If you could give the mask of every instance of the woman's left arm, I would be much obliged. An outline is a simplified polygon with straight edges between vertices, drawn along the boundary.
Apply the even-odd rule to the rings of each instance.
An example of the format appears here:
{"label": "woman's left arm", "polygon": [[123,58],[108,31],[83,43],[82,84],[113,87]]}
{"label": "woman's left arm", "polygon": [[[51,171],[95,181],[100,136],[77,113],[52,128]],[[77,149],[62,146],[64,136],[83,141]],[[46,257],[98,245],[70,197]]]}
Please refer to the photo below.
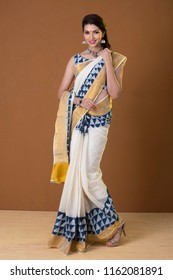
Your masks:
{"label": "woman's left arm", "polygon": [[100,52],[104,60],[106,68],[107,82],[107,90],[112,99],[119,97],[122,90],[122,86],[123,68],[123,64],[120,64],[118,68],[115,70],[113,66],[112,59],[111,51],[107,48],[106,48]]}

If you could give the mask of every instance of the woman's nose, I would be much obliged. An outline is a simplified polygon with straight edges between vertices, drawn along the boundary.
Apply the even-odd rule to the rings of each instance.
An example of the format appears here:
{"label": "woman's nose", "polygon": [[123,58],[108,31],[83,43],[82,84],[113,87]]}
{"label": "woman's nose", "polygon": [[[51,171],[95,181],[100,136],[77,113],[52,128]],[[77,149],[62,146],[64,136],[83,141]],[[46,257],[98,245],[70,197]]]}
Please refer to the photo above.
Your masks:
{"label": "woman's nose", "polygon": [[91,31],[90,36],[90,37],[92,40],[94,36],[92,35],[94,35]]}

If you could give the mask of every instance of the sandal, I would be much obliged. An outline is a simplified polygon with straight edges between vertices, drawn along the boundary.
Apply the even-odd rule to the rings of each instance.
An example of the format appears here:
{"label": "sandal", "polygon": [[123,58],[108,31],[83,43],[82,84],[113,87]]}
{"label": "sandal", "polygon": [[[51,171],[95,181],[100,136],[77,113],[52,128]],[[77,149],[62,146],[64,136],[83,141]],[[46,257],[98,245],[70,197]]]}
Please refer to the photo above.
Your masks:
{"label": "sandal", "polygon": [[122,231],[125,237],[126,236],[125,229],[125,222],[123,221],[118,228],[114,235],[110,238],[106,244],[108,247],[113,247],[117,246],[120,242]]}

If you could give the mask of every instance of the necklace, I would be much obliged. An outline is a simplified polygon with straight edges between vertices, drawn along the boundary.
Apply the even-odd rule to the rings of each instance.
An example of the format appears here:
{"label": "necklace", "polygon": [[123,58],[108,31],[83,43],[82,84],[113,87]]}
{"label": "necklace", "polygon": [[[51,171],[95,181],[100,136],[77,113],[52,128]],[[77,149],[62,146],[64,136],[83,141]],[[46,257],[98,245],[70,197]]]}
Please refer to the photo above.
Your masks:
{"label": "necklace", "polygon": [[99,51],[95,52],[91,51],[88,47],[87,52],[88,50],[88,54],[90,54],[94,57],[97,58],[98,57],[98,53],[102,50],[102,47]]}

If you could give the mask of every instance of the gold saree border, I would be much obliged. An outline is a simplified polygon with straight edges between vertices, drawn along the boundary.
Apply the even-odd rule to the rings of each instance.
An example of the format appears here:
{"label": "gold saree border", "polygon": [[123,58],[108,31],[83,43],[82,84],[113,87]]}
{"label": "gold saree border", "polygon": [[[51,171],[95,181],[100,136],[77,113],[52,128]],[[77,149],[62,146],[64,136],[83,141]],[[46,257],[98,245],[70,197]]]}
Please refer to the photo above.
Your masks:
{"label": "gold saree border", "polygon": [[52,234],[49,239],[48,244],[47,244],[49,248],[57,248],[61,250],[65,255],[67,255],[71,252],[76,251],[79,253],[83,253],[87,251],[87,249],[91,244],[96,243],[103,244],[107,242],[114,234],[117,230],[121,223],[121,221],[120,219],[97,235],[93,234],[89,234],[88,233],[86,242],[78,241],[74,240],[72,241],[68,241],[64,236],[60,236]]}
{"label": "gold saree border", "polygon": [[68,169],[68,163],[66,162],[59,162],[61,163],[57,163],[53,165],[51,176],[51,180],[50,181],[54,183],[60,183],[58,184],[65,182],[66,176]]}
{"label": "gold saree border", "polygon": [[112,108],[112,98],[108,96],[109,97],[107,97],[102,101],[97,104],[96,105],[96,109],[93,111],[89,110],[91,111],[88,111],[88,114],[92,116],[101,116],[109,112]]}
{"label": "gold saree border", "polygon": [[127,60],[127,57],[121,54],[116,52],[112,52],[112,58],[113,66],[115,70],[122,64],[122,66],[124,66]]}
{"label": "gold saree border", "polygon": [[80,63],[76,65],[74,65],[74,72],[76,78],[77,76],[80,72],[81,71],[86,67],[84,66],[86,66],[92,61],[89,60],[87,61],[86,61],[82,63]]}
{"label": "gold saree border", "polygon": [[116,221],[114,224],[111,225],[107,228],[97,235],[93,234],[88,234],[87,237],[87,241],[90,242],[102,243],[106,243],[114,234],[117,230],[121,223],[121,220]]}
{"label": "gold saree border", "polygon": [[[106,75],[105,70],[105,66],[103,66],[103,67],[99,73],[90,87],[88,91],[84,97],[84,98],[88,98],[94,101],[96,100],[100,93],[105,83],[105,79]],[[78,106],[74,111],[73,113],[72,120],[71,130],[72,132],[75,126],[76,126],[78,122],[88,111],[88,110],[82,107]]]}
{"label": "gold saree border", "polygon": [[67,112],[68,100],[70,93],[71,92],[65,91],[62,95],[60,101],[55,124],[55,131],[53,143],[53,165],[51,175],[51,180],[49,181],[56,183],[61,183],[65,181],[67,171],[68,167],[68,155],[66,141],[66,122]]}

